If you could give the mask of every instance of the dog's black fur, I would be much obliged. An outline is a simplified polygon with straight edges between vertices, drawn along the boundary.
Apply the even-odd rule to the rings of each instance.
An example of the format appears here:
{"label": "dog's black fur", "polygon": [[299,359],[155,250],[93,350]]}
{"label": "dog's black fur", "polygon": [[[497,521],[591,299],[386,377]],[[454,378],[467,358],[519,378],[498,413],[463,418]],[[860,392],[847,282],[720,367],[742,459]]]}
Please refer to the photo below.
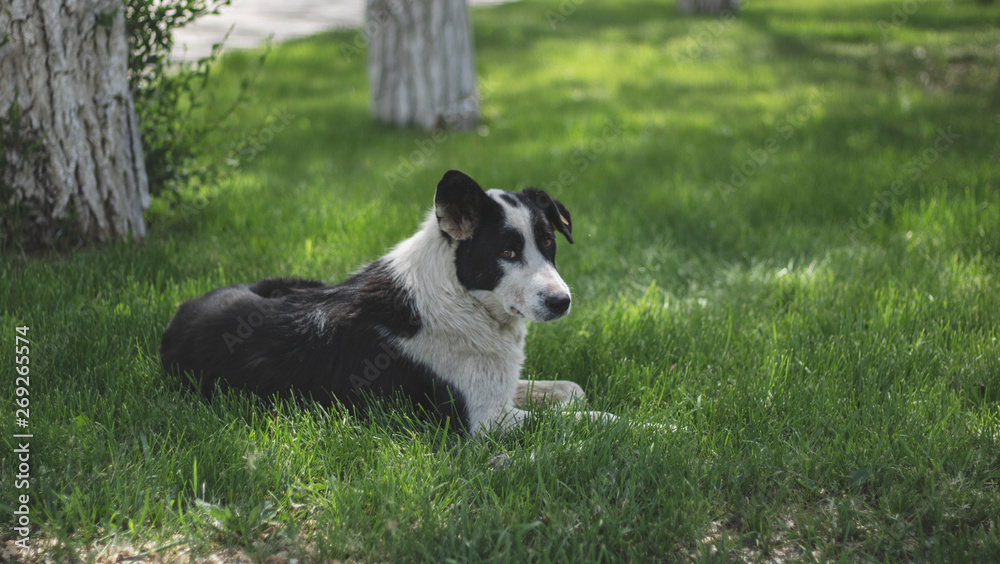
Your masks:
{"label": "dog's black fur", "polygon": [[414,401],[418,406],[464,425],[468,424],[462,394],[438,379],[425,367],[406,358],[387,337],[408,338],[420,330],[421,320],[406,295],[381,261],[373,262],[339,285],[330,286],[318,281],[289,278],[268,279],[249,285],[233,285],[217,289],[181,305],[162,337],[160,360],[169,373],[188,373],[187,381],[211,398],[216,384],[223,390],[234,388],[265,397],[306,397],[328,404],[335,398],[353,411],[363,407],[371,396],[401,395]]}

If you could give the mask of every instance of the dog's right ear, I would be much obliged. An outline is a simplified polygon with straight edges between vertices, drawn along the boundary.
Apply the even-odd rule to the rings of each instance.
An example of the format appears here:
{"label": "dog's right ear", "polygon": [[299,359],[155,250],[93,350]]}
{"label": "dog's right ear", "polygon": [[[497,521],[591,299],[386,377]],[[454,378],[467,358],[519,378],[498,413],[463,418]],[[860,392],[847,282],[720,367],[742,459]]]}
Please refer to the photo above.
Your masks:
{"label": "dog's right ear", "polygon": [[440,229],[451,238],[457,240],[465,240],[471,238],[479,221],[480,211],[485,193],[482,189],[472,178],[457,170],[448,170],[438,184],[435,196],[435,211]]}

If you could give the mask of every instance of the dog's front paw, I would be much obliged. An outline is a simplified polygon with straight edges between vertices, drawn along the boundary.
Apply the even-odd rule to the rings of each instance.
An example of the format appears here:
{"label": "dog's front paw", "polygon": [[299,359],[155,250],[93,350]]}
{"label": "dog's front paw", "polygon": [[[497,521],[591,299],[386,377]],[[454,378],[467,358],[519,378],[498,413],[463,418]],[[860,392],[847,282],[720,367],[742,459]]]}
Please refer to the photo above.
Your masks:
{"label": "dog's front paw", "polygon": [[560,407],[573,403],[584,401],[585,395],[582,387],[572,381],[544,381],[522,380],[518,382],[517,392],[514,401],[517,406],[523,408],[528,408],[532,406],[548,405]]}
{"label": "dog's front paw", "polygon": [[557,402],[564,405],[585,401],[585,394],[581,386],[572,381],[555,381],[552,393],[552,397],[551,401]]}

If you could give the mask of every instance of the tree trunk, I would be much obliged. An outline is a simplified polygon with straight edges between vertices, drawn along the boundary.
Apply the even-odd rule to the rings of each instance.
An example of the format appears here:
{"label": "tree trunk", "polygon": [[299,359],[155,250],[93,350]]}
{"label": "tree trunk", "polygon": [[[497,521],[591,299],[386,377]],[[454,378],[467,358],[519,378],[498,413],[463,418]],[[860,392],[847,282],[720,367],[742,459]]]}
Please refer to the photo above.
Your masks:
{"label": "tree trunk", "polygon": [[104,241],[145,235],[143,210],[149,206],[149,193],[137,119],[127,78],[128,44],[121,0],[4,0],[0,12],[0,30],[10,30],[6,44],[0,45],[0,138],[3,142],[0,164],[0,198],[5,208],[0,217],[5,237],[19,238],[22,246],[31,248],[77,243],[70,238]]}
{"label": "tree trunk", "polygon": [[739,12],[740,4],[739,0],[677,0],[677,10],[683,14],[706,14],[713,15],[734,14]]}
{"label": "tree trunk", "polygon": [[471,25],[466,0],[368,0],[365,32],[368,45],[368,67],[372,115],[378,122],[401,126],[414,125],[428,129],[450,128],[464,130],[474,128],[480,119]]}

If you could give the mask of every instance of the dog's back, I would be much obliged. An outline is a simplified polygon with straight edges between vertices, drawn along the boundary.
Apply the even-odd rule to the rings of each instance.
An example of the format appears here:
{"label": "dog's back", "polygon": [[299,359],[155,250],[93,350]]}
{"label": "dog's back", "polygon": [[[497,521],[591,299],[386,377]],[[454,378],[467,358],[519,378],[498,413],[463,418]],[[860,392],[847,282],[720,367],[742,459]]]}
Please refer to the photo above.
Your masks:
{"label": "dog's back", "polygon": [[465,415],[456,394],[422,367],[402,356],[397,347],[398,339],[408,337],[419,329],[419,319],[381,263],[376,261],[340,285],[328,286],[318,281],[278,278],[265,280],[249,285],[235,285],[217,289],[181,305],[166,329],[161,342],[160,359],[167,372],[189,375],[185,378],[209,398],[217,385],[222,389],[242,389],[263,397],[300,395],[328,404],[334,399],[349,407],[361,407],[369,395],[400,394],[461,424]]}
{"label": "dog's back", "polygon": [[[161,339],[160,355],[161,363],[168,372],[176,374],[186,373],[195,378],[188,383],[198,382],[203,393],[211,396],[216,381],[225,386],[236,384],[234,378],[242,367],[253,365],[254,350],[246,346],[247,340],[263,344],[262,333],[269,331],[265,321],[270,325],[276,322],[275,301],[295,292],[324,286],[322,282],[287,278],[273,278],[250,284],[231,285],[213,290],[201,297],[183,303],[170,321]],[[272,384],[259,391],[266,393],[278,393],[278,386]],[[240,379],[243,388],[252,378]]]}

